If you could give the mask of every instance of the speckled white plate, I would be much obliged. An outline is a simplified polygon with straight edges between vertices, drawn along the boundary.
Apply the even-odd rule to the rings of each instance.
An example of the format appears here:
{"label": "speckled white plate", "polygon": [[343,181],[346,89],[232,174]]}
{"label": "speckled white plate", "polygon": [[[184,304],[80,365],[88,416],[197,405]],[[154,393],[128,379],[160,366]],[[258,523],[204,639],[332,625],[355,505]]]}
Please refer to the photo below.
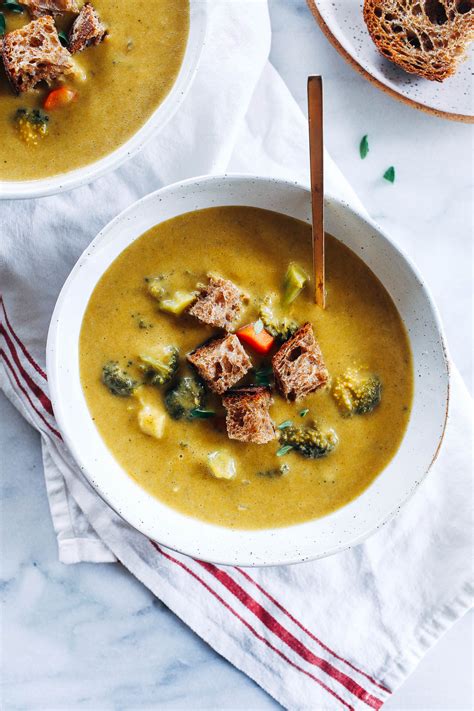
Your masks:
{"label": "speckled white plate", "polygon": [[429,294],[416,270],[377,226],[347,206],[333,199],[326,199],[326,229],[361,257],[387,288],[399,310],[408,332],[414,359],[415,385],[413,408],[406,434],[395,457],[364,493],[349,504],[328,516],[290,527],[253,531],[222,528],[184,515],[165,505],[146,492],[124,472],[101,439],[88,410],[79,378],[79,335],[85,309],[96,284],[113,260],[137,238],[153,226],[178,215],[199,209],[224,205],[247,205],[271,210],[310,222],[310,194],[305,187],[283,181],[249,176],[213,176],[193,179],[164,188],[138,201],[105,227],[83,254],[72,271],[58,299],[51,322],[47,346],[48,379],[55,416],[65,440],[80,468],[103,499],[134,527],[161,544],[197,558],[225,564],[268,565],[292,563],[330,555],[357,543],[386,523],[412,495],[431,467],[442,441],[447,413],[449,379],[447,362],[439,318]]}
{"label": "speckled white plate", "polygon": [[441,83],[427,80],[405,72],[386,59],[380,54],[369,35],[362,14],[363,0],[344,0],[338,3],[331,0],[307,0],[308,5],[325,35],[344,58],[369,81],[396,98],[417,108],[442,117],[465,122],[474,122],[474,108],[472,92],[472,78],[474,71],[474,56],[473,45],[467,52],[466,59],[461,62],[455,75]]}

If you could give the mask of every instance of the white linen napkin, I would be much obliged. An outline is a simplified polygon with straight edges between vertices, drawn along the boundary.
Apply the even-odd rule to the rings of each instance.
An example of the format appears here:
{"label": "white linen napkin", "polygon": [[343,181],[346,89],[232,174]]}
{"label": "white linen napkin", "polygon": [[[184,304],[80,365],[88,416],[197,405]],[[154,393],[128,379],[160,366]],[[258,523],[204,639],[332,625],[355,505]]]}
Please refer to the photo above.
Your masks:
{"label": "white linen napkin", "polygon": [[[112,512],[84,480],[60,438],[50,404],[44,367],[47,326],[60,288],[78,256],[105,223],[134,200],[164,184],[193,175],[229,170],[278,176],[308,182],[306,122],[283,82],[268,62],[270,26],[265,2],[213,2],[209,35],[195,83],[178,114],[161,135],[148,144],[145,151],[116,172],[69,194],[36,201],[3,202],[0,248],[0,384],[4,392],[42,436],[45,477],[62,562],[119,560],[215,649],[250,676],[287,708],[338,709],[379,708],[439,636],[467,609],[471,602],[470,565],[471,542],[470,471],[471,401],[457,371],[453,369],[450,416],[443,448],[433,471],[398,517],[365,543],[331,558],[301,565],[264,569],[238,569],[201,563],[151,543]],[[353,204],[358,200],[327,156],[327,191]]]}

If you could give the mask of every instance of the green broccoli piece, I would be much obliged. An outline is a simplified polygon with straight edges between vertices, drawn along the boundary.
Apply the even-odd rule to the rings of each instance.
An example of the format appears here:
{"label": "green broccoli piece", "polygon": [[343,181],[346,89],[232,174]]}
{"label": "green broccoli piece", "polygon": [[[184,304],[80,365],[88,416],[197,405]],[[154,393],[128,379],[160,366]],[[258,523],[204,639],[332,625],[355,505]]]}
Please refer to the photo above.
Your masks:
{"label": "green broccoli piece", "polygon": [[269,478],[274,478],[279,477],[286,474],[291,470],[288,464],[283,464],[278,467],[272,468],[268,470],[260,471],[256,475]]}
{"label": "green broccoli piece", "polygon": [[176,315],[180,315],[195,301],[196,297],[195,292],[191,292],[178,290],[170,294],[163,286],[164,277],[160,276],[146,279],[148,293],[157,301],[159,310]]}
{"label": "green broccoli piece", "polygon": [[282,301],[283,305],[289,305],[295,300],[308,281],[308,277],[305,271],[295,262],[291,262],[288,267],[284,281],[284,293]]}
{"label": "green broccoli piece", "polygon": [[292,337],[299,327],[298,323],[289,317],[280,313],[278,309],[274,304],[274,300],[273,296],[266,296],[260,307],[259,316],[266,330],[275,338],[285,341]]}
{"label": "green broccoli piece", "polygon": [[162,349],[162,353],[158,356],[140,355],[138,359],[139,361],[139,368],[144,372],[146,380],[152,385],[157,386],[161,386],[171,381],[177,372],[179,365],[179,352],[177,348],[173,346],[167,346]]}
{"label": "green broccoli piece", "polygon": [[380,379],[375,375],[366,373],[358,368],[348,368],[344,373],[336,378],[332,390],[333,396],[339,408],[344,416],[351,416],[355,414],[366,414],[372,412],[379,404],[381,400],[382,386]]}
{"label": "green broccoli piece", "polygon": [[165,406],[170,416],[174,419],[194,419],[194,411],[198,408],[202,408],[205,404],[206,396],[206,392],[203,384],[194,377],[188,376],[183,376],[176,385],[167,392],[165,399]]}
{"label": "green broccoli piece", "polygon": [[281,431],[280,440],[280,445],[290,447],[296,452],[307,458],[316,459],[326,456],[335,448],[338,443],[338,437],[334,430],[330,429],[323,431],[314,424],[311,426],[289,427]]}
{"label": "green broccoli piece", "polygon": [[35,109],[29,110],[25,108],[18,108],[15,114],[15,122],[18,133],[22,141],[30,145],[37,145],[40,139],[46,136],[48,132],[49,120],[49,116],[39,109]]}
{"label": "green broccoli piece", "polygon": [[128,375],[126,371],[122,370],[117,361],[110,361],[104,365],[102,371],[102,381],[112,394],[121,397],[127,397],[133,394],[134,391],[138,384]]}

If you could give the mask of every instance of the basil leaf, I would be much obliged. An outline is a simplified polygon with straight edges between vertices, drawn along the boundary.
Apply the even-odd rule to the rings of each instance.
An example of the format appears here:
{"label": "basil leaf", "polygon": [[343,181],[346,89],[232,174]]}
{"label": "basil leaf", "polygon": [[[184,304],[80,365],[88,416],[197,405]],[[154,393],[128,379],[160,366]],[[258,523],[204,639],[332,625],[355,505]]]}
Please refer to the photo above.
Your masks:
{"label": "basil leaf", "polygon": [[23,7],[15,0],[4,0],[3,5],[4,9],[11,12],[18,13],[23,13]]}
{"label": "basil leaf", "polygon": [[368,136],[366,135],[368,134],[364,135],[360,142],[359,149],[360,157],[361,159],[365,159],[369,151]]}
{"label": "basil leaf", "polygon": [[276,452],[276,456],[279,457],[286,455],[289,451],[293,449],[293,446],[291,445],[285,445],[281,447],[280,447],[278,451]]}
{"label": "basil leaf", "polygon": [[260,319],[258,319],[254,324],[253,329],[254,327],[254,333],[257,335],[263,331],[264,325],[262,320]]}
{"label": "basil leaf", "polygon": [[4,15],[0,11],[0,36],[2,36],[5,34],[6,28],[6,23]]}
{"label": "basil leaf", "polygon": [[59,39],[62,45],[66,48],[68,48],[69,44],[69,40],[68,35],[67,33],[63,31],[59,31],[58,34]]}
{"label": "basil leaf", "polygon": [[211,410],[209,410],[198,408],[193,408],[195,409],[191,410],[190,415],[192,418],[203,419],[211,418],[211,417],[215,416],[215,412]]}
{"label": "basil leaf", "polygon": [[290,420],[287,420],[278,425],[278,429],[281,430],[285,429],[292,426],[293,424],[294,423]]}
{"label": "basil leaf", "polygon": [[383,176],[383,178],[389,182],[394,183],[395,181],[395,170],[394,166],[390,166],[385,172]]}
{"label": "basil leaf", "polygon": [[266,386],[270,385],[270,378],[273,373],[272,367],[263,367],[255,372],[255,379],[258,385]]}
{"label": "basil leaf", "polygon": [[301,417],[305,417],[309,412],[309,408],[305,408],[299,412],[299,416]]}

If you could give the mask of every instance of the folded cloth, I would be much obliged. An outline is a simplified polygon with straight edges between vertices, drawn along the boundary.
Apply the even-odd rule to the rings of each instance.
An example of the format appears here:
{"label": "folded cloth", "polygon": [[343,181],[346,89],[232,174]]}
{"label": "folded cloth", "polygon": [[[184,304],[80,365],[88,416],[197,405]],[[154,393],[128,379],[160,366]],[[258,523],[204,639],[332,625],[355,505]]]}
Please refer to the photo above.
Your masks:
{"label": "folded cloth", "polygon": [[[196,80],[176,118],[141,154],[114,173],[70,194],[33,201],[2,203],[2,237],[0,243],[0,385],[9,399],[41,434],[46,483],[61,561],[67,562],[119,560],[206,641],[286,707],[293,709],[378,708],[406,677],[423,654],[471,604],[470,561],[471,548],[470,483],[471,400],[457,372],[453,367],[450,414],[442,451],[429,476],[397,518],[363,544],[328,559],[292,566],[258,569],[228,568],[199,562],[155,544],[124,522],[99,498],[80,473],[62,441],[55,422],[44,369],[46,332],[55,300],[70,269],[88,243],[109,219],[140,196],[166,183],[193,175],[226,170],[260,173],[308,182],[306,121],[268,58],[270,35],[266,3],[214,2],[211,6],[210,31]],[[331,161],[326,157],[328,191],[354,205],[358,200]]]}

